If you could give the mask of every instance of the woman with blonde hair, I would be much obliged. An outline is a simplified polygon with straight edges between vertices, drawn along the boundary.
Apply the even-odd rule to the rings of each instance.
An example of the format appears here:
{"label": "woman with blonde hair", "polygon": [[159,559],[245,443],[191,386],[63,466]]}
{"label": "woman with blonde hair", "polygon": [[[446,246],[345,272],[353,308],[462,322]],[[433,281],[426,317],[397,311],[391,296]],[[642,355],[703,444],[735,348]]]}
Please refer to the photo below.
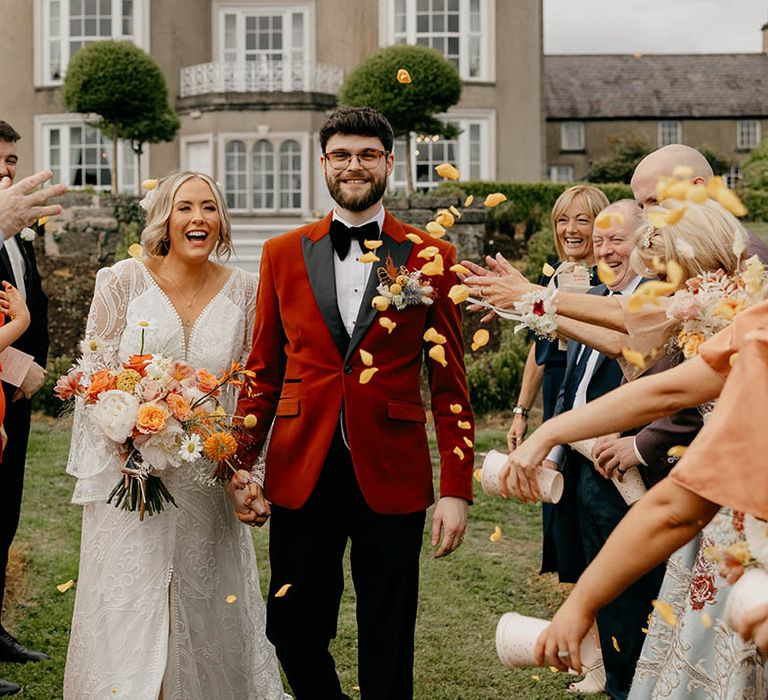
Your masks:
{"label": "woman with blonde hair", "polygon": [[[80,403],[76,408],[67,471],[77,478],[72,502],[83,505],[81,559],[64,683],[64,700],[101,700],[108,697],[135,700],[233,700],[243,698],[282,700],[284,695],[275,654],[265,635],[265,614],[250,529],[239,523],[224,488],[210,485],[204,477],[213,473],[213,464],[202,457],[162,473],[176,504],[141,521],[135,512],[123,511],[106,502],[124,461],[113,443],[103,438]],[[242,270],[230,268],[209,258],[225,256],[231,251],[231,230],[223,196],[217,184],[208,176],[188,171],[169,174],[152,194],[142,241],[145,252],[141,260],[126,259],[98,272],[85,337],[103,347],[114,364],[139,353],[159,354],[220,375],[234,360],[244,362],[250,351],[256,290],[255,280]],[[234,409],[236,395],[221,397],[230,410]]]}

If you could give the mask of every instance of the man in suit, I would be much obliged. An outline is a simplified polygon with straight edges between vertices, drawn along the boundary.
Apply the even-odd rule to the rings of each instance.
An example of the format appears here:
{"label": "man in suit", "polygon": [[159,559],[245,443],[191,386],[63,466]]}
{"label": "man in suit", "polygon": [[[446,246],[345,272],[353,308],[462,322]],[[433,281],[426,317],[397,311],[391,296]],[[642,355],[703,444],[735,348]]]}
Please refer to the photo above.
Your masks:
{"label": "man in suit", "polygon": [[[612,482],[598,472],[592,462],[569,448],[559,447],[552,451],[548,458],[562,466],[566,482],[565,494],[555,508],[556,531],[570,533],[569,542],[559,542],[558,546],[574,547],[573,532],[579,534],[587,564],[595,557],[612,531],[627,511],[628,507]],[[664,572],[663,566],[649,573],[599,613],[597,622],[606,674],[605,688],[612,698],[626,699],[644,638],[642,631],[651,610],[651,601],[659,591]],[[630,295],[642,281],[629,265],[629,257],[633,247],[634,234],[641,221],[639,207],[631,200],[620,200],[603,211],[614,214],[607,229],[595,227],[593,234],[595,257],[610,268],[614,277],[609,286],[600,285],[591,289],[588,293],[603,295],[614,294]],[[580,406],[618,387],[622,379],[622,373],[618,363],[595,350],[572,340],[568,342],[566,372],[554,415]]]}
{"label": "man in suit", "polygon": [[[6,570],[9,550],[17,529],[21,505],[26,453],[30,427],[31,397],[43,385],[48,344],[47,298],[43,292],[32,243],[18,234],[6,239],[0,253],[0,280],[9,282],[19,289],[30,311],[31,322],[29,328],[12,346],[32,356],[34,361],[20,387],[16,387],[3,382],[6,407],[4,426],[9,439],[3,453],[0,471],[0,605],[4,594]],[[20,135],[6,122],[0,120],[0,180],[7,178],[12,182],[15,178],[18,160],[15,146]],[[24,647],[0,625],[0,661],[24,663],[48,658],[45,654]],[[3,690],[3,683],[14,686],[3,680],[0,684],[0,695],[10,693]]]}
{"label": "man in suit", "polygon": [[[412,698],[413,653],[420,551],[426,510],[433,501],[433,479],[420,386],[421,367],[426,361],[440,458],[440,494],[431,521],[431,542],[439,558],[460,546],[466,528],[473,459],[473,422],[464,370],[460,312],[448,293],[459,280],[449,269],[456,260],[453,246],[396,220],[381,204],[394,163],[392,128],[382,115],[367,108],[339,108],[320,129],[321,163],[335,207],[323,220],[269,240],[263,248],[252,353],[246,367],[255,373],[257,394],[241,398],[237,412],[256,415],[257,423],[240,455],[246,465],[253,465],[273,426],[266,454],[265,501],[259,486],[249,483],[255,514],[238,516],[245,522],[263,523],[271,503],[270,558],[272,569],[267,611],[267,630],[297,700],[344,698],[328,646],[335,633],[343,582],[342,558],[349,539],[352,577],[357,600],[359,686],[365,700]],[[403,290],[414,283],[423,290],[406,297]],[[412,274],[430,260],[420,279]]]}

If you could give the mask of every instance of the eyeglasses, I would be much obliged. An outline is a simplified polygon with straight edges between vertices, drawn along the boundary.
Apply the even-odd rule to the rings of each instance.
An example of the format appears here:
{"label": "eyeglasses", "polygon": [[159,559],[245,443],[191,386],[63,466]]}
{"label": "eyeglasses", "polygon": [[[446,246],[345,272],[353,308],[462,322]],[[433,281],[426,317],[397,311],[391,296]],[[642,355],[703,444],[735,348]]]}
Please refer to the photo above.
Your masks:
{"label": "eyeglasses", "polygon": [[323,155],[333,168],[337,170],[343,170],[349,166],[354,156],[361,167],[367,170],[371,170],[377,167],[382,157],[387,156],[388,152],[376,149],[367,149],[358,153],[352,153],[345,151],[337,151],[325,152]]}

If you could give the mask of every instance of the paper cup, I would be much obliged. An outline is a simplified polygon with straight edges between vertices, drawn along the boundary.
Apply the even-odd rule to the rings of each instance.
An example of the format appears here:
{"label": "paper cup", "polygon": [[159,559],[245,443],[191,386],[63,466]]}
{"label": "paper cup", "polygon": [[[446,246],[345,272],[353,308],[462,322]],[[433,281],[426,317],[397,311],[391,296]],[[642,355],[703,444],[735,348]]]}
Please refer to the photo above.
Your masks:
{"label": "paper cup", "polygon": [[[503,615],[499,621],[496,632],[496,647],[499,658],[505,666],[512,668],[535,666],[536,662],[534,656],[535,644],[543,630],[549,626],[549,621],[510,612]],[[591,633],[586,636],[581,645],[581,659],[583,667],[590,668],[598,659],[598,651],[593,637]]]}
{"label": "paper cup", "polygon": [[[501,491],[499,473],[507,461],[508,455],[496,450],[490,450],[485,458],[481,472],[481,484],[484,492],[489,495],[500,495]],[[564,484],[562,474],[558,471],[540,467],[535,470],[535,476],[542,502],[556,504],[562,496]]]}
{"label": "paper cup", "polygon": [[752,568],[745,571],[741,577],[731,588],[726,602],[725,617],[727,624],[732,627],[740,623],[744,615],[756,607],[768,603],[768,574],[765,570]]}
{"label": "paper cup", "polygon": [[[621,482],[615,475],[611,480],[627,505],[631,505],[640,499],[647,491],[639,471],[636,467],[632,467],[625,472]],[[592,451],[595,441],[593,438],[588,440],[576,441],[569,445],[592,463]]]}

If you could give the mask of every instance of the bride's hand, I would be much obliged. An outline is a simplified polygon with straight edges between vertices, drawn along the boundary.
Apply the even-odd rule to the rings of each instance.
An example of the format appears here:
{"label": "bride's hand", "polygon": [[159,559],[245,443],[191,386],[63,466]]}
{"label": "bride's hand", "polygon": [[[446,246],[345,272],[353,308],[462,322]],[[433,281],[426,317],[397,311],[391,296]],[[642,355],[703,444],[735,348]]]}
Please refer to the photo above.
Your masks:
{"label": "bride's hand", "polygon": [[509,309],[513,307],[514,302],[519,300],[524,294],[538,288],[532,284],[499,253],[495,258],[486,258],[491,270],[479,274],[475,268],[469,268],[475,273],[464,281],[465,285],[469,287],[472,295],[485,299],[489,303],[502,308]]}
{"label": "bride's hand", "polygon": [[254,482],[252,475],[244,470],[237,470],[232,476],[226,488],[227,493],[235,509],[235,514],[240,521],[248,525],[262,527],[270,515],[270,505],[264,496],[262,487]]}

